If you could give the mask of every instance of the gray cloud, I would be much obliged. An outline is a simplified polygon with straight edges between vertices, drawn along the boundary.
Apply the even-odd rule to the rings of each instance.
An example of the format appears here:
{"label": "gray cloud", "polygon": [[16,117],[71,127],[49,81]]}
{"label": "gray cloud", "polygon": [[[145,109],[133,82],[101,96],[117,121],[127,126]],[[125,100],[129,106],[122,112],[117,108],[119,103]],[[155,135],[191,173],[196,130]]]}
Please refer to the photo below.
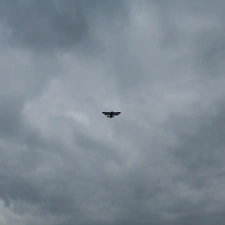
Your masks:
{"label": "gray cloud", "polygon": [[37,51],[44,51],[67,50],[74,49],[74,46],[77,51],[88,51],[89,54],[102,46],[95,37],[95,24],[102,20],[106,21],[109,20],[109,26],[112,25],[111,21],[113,17],[118,16],[123,10],[124,2],[119,1],[107,2],[100,0],[89,2],[91,1],[68,1],[64,2],[60,1],[53,1],[49,0],[44,2],[39,2],[34,0],[30,1],[21,1],[16,3],[12,1],[2,1],[1,2],[1,18],[4,24],[6,24],[8,31],[7,37],[11,44],[19,44]]}
{"label": "gray cloud", "polygon": [[[223,224],[224,218],[224,132],[224,118],[223,37],[223,1],[215,1],[211,3],[203,1],[173,1],[169,4],[162,1],[46,1],[42,3],[38,1],[25,1],[15,2],[1,0],[0,5],[1,32],[0,39],[0,133],[0,224],[48,224],[52,225],[91,224],[219,224]],[[104,110],[120,110],[122,114],[110,121],[100,113]]]}

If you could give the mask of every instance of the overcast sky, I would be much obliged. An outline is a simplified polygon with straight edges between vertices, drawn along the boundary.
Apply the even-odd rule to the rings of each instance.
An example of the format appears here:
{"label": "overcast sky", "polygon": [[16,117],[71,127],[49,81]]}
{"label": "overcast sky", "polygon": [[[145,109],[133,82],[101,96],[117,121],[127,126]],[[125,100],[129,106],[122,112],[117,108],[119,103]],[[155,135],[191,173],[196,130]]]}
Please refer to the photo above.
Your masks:
{"label": "overcast sky", "polygon": [[[0,225],[7,225],[169,225],[223,225],[225,220],[225,31],[225,2],[221,0],[210,1],[178,0],[165,1],[161,0],[108,0],[0,0]],[[122,111],[120,115],[111,120],[105,117],[101,111]]]}

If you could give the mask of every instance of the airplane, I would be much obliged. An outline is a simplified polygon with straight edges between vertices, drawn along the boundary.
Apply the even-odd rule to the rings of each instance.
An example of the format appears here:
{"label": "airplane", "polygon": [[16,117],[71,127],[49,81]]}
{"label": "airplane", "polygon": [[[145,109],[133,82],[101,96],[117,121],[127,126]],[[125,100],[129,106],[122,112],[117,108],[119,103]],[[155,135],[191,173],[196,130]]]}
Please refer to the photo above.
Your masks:
{"label": "airplane", "polygon": [[110,111],[112,112],[101,112],[109,118],[113,118],[113,117],[118,115],[122,112],[116,112]]}

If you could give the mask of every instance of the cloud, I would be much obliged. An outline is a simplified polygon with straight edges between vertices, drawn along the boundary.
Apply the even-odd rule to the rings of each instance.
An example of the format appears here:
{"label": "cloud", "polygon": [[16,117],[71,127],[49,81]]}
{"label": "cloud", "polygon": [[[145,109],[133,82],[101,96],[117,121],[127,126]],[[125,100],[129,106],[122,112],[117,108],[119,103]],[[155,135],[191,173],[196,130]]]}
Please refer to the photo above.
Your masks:
{"label": "cloud", "polygon": [[[1,26],[0,45],[2,49],[0,56],[0,220],[2,224],[48,224],[52,225],[93,224],[212,224],[224,224],[224,187],[223,126],[224,116],[223,39],[223,1],[213,3],[199,2],[173,1],[169,4],[162,1],[79,1],[21,1],[16,3],[2,0],[0,4]],[[121,115],[110,121],[100,113],[106,110],[122,111]]]}
{"label": "cloud", "polygon": [[4,24],[6,25],[8,32],[7,38],[10,44],[16,45],[18,44],[33,50],[37,52],[41,51],[50,52],[59,50],[60,51],[67,51],[74,48],[78,51],[88,51],[89,55],[92,51],[96,51],[99,44],[95,37],[95,24],[104,19],[106,21],[113,17],[120,15],[120,12],[124,6],[123,2],[119,1],[107,2],[101,0],[93,1],[94,2],[77,0],[75,1],[66,1],[66,3],[61,1],[54,1],[48,0],[44,2],[39,2],[34,0],[30,1],[21,1],[15,4],[11,1],[3,1],[1,3],[1,17]]}

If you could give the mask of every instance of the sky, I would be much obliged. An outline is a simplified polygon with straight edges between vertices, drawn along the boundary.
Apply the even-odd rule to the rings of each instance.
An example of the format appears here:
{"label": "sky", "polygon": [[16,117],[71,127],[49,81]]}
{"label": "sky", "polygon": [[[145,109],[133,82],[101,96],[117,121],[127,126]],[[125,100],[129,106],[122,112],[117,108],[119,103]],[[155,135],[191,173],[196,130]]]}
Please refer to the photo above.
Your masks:
{"label": "sky", "polygon": [[[112,0],[43,0],[0,0],[0,208],[0,225],[7,225],[150,225],[223,225],[225,218],[225,90],[224,62],[225,54],[225,2],[221,0],[210,1],[202,0],[195,1],[191,0]],[[105,117],[101,111],[121,111],[120,115],[112,119]]]}

